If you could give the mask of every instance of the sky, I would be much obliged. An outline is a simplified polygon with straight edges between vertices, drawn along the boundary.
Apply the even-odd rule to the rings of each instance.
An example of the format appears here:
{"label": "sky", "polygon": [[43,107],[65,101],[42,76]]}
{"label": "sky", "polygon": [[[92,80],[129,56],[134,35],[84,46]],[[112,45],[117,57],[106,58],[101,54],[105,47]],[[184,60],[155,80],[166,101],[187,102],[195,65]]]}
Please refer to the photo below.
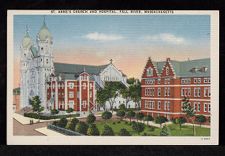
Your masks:
{"label": "sky", "polygon": [[[206,15],[139,15],[133,16],[113,15],[103,15],[99,16],[95,15],[49,15],[45,17],[47,26],[53,37],[53,54],[55,62],[59,62],[79,64],[100,65],[109,63],[109,59],[113,59],[113,63],[117,68],[121,70],[129,77],[141,78],[142,73],[148,57],[151,57],[153,61],[165,61],[168,57],[174,60],[181,60],[205,58],[210,57],[210,16]],[[41,15],[14,15],[14,87],[18,87],[20,76],[19,72],[20,50],[20,46],[26,31],[26,24],[28,27],[29,33],[33,40],[33,43],[36,44],[36,36],[43,24],[44,17]]]}

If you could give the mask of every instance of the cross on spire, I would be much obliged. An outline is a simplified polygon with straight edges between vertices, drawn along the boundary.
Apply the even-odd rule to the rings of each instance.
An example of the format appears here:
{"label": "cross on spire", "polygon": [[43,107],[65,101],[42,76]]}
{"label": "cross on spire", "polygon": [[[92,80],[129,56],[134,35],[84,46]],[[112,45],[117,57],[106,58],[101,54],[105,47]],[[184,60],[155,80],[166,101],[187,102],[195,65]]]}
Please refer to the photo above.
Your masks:
{"label": "cross on spire", "polygon": [[112,64],[113,60],[111,58],[110,60],[110,64]]}

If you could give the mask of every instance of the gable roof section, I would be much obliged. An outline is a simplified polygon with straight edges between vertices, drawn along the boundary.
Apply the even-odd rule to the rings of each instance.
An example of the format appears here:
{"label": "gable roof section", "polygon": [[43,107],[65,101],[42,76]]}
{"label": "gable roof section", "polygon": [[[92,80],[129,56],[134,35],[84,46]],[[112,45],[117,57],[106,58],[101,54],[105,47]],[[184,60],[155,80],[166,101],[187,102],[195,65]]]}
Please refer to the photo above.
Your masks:
{"label": "gable roof section", "polygon": [[86,72],[92,75],[97,75],[104,69],[108,66],[108,64],[104,65],[96,66],[89,65],[73,64],[59,63],[55,62],[57,63],[54,63],[55,70],[55,74],[57,77],[60,73],[64,79],[74,79],[76,75],[78,75],[84,71],[84,68]]}
{"label": "gable roof section", "polygon": [[[181,77],[203,77],[210,76],[210,59],[208,58],[204,58],[206,59],[198,59],[194,60],[180,61],[171,60],[170,62],[172,65],[175,72],[176,76]],[[153,62],[155,66],[159,72],[161,74],[163,67],[166,62],[167,61],[164,61],[160,62]],[[206,72],[201,72],[199,71],[193,72],[189,71],[194,68],[201,69],[199,68],[206,67],[208,68]]]}

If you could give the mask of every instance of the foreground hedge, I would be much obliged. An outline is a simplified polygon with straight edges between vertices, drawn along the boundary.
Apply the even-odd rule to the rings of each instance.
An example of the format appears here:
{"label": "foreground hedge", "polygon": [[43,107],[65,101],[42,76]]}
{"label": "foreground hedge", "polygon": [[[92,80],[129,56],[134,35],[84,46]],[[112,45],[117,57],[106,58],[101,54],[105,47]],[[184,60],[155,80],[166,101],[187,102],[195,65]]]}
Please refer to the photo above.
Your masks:
{"label": "foreground hedge", "polygon": [[57,119],[65,117],[76,117],[81,116],[79,114],[75,114],[65,115],[59,115],[51,116],[39,115],[36,113],[24,113],[25,118],[26,117],[30,117],[31,118],[44,120]]}

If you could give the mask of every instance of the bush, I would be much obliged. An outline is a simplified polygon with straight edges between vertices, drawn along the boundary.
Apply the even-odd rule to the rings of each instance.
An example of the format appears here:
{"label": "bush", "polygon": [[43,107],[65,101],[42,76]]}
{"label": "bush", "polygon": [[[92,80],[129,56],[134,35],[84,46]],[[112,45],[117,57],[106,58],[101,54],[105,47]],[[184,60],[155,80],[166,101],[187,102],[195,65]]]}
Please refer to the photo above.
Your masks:
{"label": "bush", "polygon": [[101,135],[104,136],[114,136],[114,133],[111,127],[107,125],[104,125],[104,127],[103,131]]}
{"label": "bush", "polygon": [[206,117],[203,115],[197,115],[195,119],[195,121],[199,123],[200,125],[201,128],[201,124],[205,122],[206,122]]}
{"label": "bush", "polygon": [[149,131],[154,131],[156,129],[154,127],[150,126],[149,125],[149,129],[148,127]]}
{"label": "bush", "polygon": [[161,127],[161,124],[166,122],[167,121],[168,121],[166,117],[162,116],[159,116],[155,118],[155,123],[160,124]]}
{"label": "bush", "polygon": [[125,124],[128,124],[127,120],[126,122],[125,120]]}
{"label": "bush", "polygon": [[111,123],[114,125],[117,123],[115,122]]}
{"label": "bush", "polygon": [[141,135],[143,136],[147,136],[149,135],[145,132]]}
{"label": "bush", "polygon": [[56,119],[64,117],[77,117],[81,115],[77,114],[65,115],[56,115],[52,116],[40,115],[36,113],[24,113],[24,117],[27,117],[37,119],[45,120]]}
{"label": "bush", "polygon": [[57,125],[60,127],[65,128],[65,127],[67,124],[68,120],[64,117],[62,117],[59,121]]}
{"label": "bush", "polygon": [[160,136],[166,136],[170,135],[170,131],[168,127],[167,127],[165,124],[160,132]]}
{"label": "bush", "polygon": [[172,118],[171,121],[173,124],[176,124],[176,118]]}
{"label": "bush", "polygon": [[52,115],[58,114],[60,112],[58,110],[54,109],[52,109],[51,112]]}
{"label": "bush", "polygon": [[125,128],[121,128],[123,129],[120,129],[119,135],[122,136],[131,136],[129,132],[129,130],[128,132]]}
{"label": "bush", "polygon": [[123,110],[118,110],[116,114],[119,118],[120,116],[120,120],[122,120],[125,115],[125,111]]}
{"label": "bush", "polygon": [[144,114],[140,112],[136,114],[136,119],[138,120],[142,120],[144,118]]}
{"label": "bush", "polygon": [[74,131],[76,126],[79,122],[80,121],[76,118],[73,118],[72,120],[67,123],[66,129],[69,129]]}
{"label": "bush", "polygon": [[99,136],[99,134],[100,134],[98,129],[95,124],[91,124],[88,129],[87,131],[87,135],[92,136]]}
{"label": "bush", "polygon": [[107,111],[106,111],[102,113],[102,118],[105,120],[107,120],[111,118],[112,117],[112,113]]}
{"label": "bush", "polygon": [[74,111],[72,108],[69,108],[65,111],[68,113],[70,113]]}
{"label": "bush", "polygon": [[132,124],[132,129],[135,130],[139,135],[140,133],[140,132],[144,131],[145,127],[146,126],[142,123],[137,123],[139,122]]}
{"label": "bush", "polygon": [[86,121],[88,124],[91,124],[95,122],[96,118],[94,115],[94,113],[93,115],[92,113],[88,115]]}
{"label": "bush", "polygon": [[81,121],[76,125],[75,130],[80,133],[86,135],[87,133],[88,125],[84,122]]}
{"label": "bush", "polygon": [[120,124],[122,122],[119,121],[116,123]]}

